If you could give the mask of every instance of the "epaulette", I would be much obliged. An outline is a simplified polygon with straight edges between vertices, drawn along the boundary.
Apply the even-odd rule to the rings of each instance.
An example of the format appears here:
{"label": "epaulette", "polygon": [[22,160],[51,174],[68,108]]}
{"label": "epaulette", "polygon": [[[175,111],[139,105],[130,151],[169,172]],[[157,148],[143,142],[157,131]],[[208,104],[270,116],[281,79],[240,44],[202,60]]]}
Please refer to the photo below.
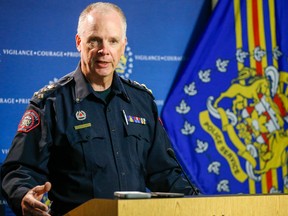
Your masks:
{"label": "epaulette", "polygon": [[154,98],[153,94],[151,89],[147,88],[148,87],[144,84],[141,84],[135,81],[133,81],[129,79],[127,79],[121,78],[123,81],[131,86],[136,88],[147,92]]}
{"label": "epaulette", "polygon": [[35,92],[32,98],[32,100],[35,100],[39,102],[44,99],[46,98],[57,89],[62,86],[65,85],[70,82],[73,78],[70,74],[69,74],[58,80],[58,81],[45,86],[41,89],[39,91]]}

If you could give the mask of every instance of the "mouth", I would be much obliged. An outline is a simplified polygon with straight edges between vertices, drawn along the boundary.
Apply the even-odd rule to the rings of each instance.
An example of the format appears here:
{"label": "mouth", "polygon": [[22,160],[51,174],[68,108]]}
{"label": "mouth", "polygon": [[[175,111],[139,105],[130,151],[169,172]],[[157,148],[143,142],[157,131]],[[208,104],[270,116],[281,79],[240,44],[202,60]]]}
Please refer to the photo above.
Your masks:
{"label": "mouth", "polygon": [[95,63],[96,66],[100,68],[104,68],[108,67],[110,63],[106,61],[96,60]]}

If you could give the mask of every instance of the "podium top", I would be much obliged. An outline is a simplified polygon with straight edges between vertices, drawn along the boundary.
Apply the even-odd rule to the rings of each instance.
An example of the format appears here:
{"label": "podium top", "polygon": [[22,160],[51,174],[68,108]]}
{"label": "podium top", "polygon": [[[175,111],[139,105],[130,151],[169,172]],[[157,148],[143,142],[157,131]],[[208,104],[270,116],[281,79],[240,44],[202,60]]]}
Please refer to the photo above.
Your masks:
{"label": "podium top", "polygon": [[272,216],[287,216],[288,209],[287,205],[288,201],[288,194],[270,194],[268,195],[239,195],[217,196],[198,196],[179,198],[163,198],[141,199],[94,199],[90,200],[66,214],[65,216],[85,216],[89,215],[114,216],[173,216],[205,216],[209,215],[222,216],[241,216],[245,215],[250,216]]}

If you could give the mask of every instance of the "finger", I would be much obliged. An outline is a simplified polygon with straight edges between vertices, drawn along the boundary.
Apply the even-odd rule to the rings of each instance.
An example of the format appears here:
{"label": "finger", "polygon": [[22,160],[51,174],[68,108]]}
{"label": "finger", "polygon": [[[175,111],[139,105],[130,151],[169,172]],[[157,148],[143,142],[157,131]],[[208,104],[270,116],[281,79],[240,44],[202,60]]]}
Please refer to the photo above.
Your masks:
{"label": "finger", "polygon": [[34,208],[29,205],[26,205],[22,206],[22,212],[23,216],[33,215],[34,209]]}
{"label": "finger", "polygon": [[34,209],[38,209],[42,211],[47,212],[49,209],[47,205],[37,200],[35,200],[33,204]]}
{"label": "finger", "polygon": [[36,209],[29,206],[26,206],[23,210],[22,208],[22,212],[23,216],[29,216],[31,215],[36,216],[40,215],[38,216],[52,216],[46,211],[42,211],[44,210],[38,209],[36,207]]}
{"label": "finger", "polygon": [[50,191],[52,186],[50,182],[46,182],[44,186],[46,187],[44,188],[46,192]]}
{"label": "finger", "polygon": [[22,209],[26,209],[28,212],[32,212],[30,211],[32,210],[38,209],[45,212],[49,210],[48,206],[39,201],[34,197],[30,195],[28,195],[24,197],[22,201],[23,205],[22,204]]}
{"label": "finger", "polygon": [[50,216],[50,215],[47,211],[43,211],[39,209],[34,209],[33,212],[33,214],[31,215],[36,216]]}
{"label": "finger", "polygon": [[49,182],[47,182],[43,185],[37,186],[33,188],[34,193],[37,193],[37,195],[40,195],[45,193],[49,191],[50,191],[51,187],[51,183]]}

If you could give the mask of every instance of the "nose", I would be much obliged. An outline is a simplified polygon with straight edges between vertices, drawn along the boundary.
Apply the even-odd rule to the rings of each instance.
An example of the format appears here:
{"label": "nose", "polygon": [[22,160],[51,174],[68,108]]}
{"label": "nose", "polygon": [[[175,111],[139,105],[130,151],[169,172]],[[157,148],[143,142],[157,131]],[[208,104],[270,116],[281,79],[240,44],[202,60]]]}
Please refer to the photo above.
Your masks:
{"label": "nose", "polygon": [[97,51],[98,54],[102,54],[104,52],[103,48]]}
{"label": "nose", "polygon": [[98,49],[97,54],[101,55],[105,55],[109,54],[109,52],[107,48],[103,47],[103,48]]}
{"label": "nose", "polygon": [[107,55],[109,52],[108,46],[104,41],[103,43],[102,41],[101,46],[99,46],[99,48],[97,52],[97,54],[103,55]]}

